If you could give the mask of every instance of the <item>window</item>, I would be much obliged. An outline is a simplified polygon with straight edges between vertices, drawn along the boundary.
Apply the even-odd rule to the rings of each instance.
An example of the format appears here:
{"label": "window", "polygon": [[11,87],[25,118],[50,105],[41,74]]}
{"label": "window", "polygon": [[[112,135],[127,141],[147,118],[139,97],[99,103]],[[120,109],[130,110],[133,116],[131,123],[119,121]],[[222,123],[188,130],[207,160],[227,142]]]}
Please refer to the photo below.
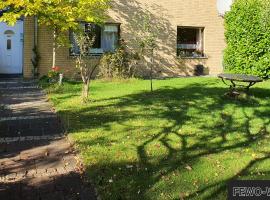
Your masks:
{"label": "window", "polygon": [[95,41],[94,42],[92,48],[97,49],[101,49],[101,33],[102,31],[100,26],[92,24],[87,23],[86,25],[85,23],[85,33],[91,38],[95,37]]}
{"label": "window", "polygon": [[[117,47],[119,39],[119,31],[120,27],[119,24],[107,24],[102,27],[101,27],[97,25],[88,23],[84,23],[83,26],[86,34],[87,34],[91,37],[95,36],[95,40],[93,46],[90,51],[89,53],[91,54],[98,55],[102,54],[105,52],[113,52]],[[70,35],[71,46],[70,53],[72,55],[78,55],[80,52],[78,45],[76,43],[73,32],[71,32]]]}
{"label": "window", "polygon": [[204,57],[204,46],[203,42],[204,34],[204,28],[184,27],[178,27],[177,30],[177,56],[184,57],[189,57],[193,58],[200,57]]}
{"label": "window", "polygon": [[14,35],[15,33],[11,30],[7,30],[3,33],[6,35]]}
{"label": "window", "polygon": [[11,50],[11,39],[7,39],[7,50]]}

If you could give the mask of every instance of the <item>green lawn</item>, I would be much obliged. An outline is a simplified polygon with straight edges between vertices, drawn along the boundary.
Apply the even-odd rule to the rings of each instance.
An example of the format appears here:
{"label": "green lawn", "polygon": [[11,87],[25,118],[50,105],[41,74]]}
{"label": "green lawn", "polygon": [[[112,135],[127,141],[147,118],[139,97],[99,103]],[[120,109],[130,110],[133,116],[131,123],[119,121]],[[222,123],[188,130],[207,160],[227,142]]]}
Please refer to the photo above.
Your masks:
{"label": "green lawn", "polygon": [[143,80],[132,80],[124,82],[109,82],[95,81],[91,87],[91,95],[92,101],[85,105],[80,105],[80,84],[72,83],[67,83],[61,88],[51,93],[50,97],[59,113],[64,120],[68,128],[70,137],[74,140],[80,152],[87,169],[87,173],[103,199],[167,199],[226,199],[227,181],[235,178],[240,179],[270,179],[270,81],[259,84],[250,90],[251,96],[237,99],[231,99],[223,95],[227,90],[225,85],[215,78],[187,78],[185,79],[171,79],[154,81],[155,92],[149,93],[149,81]]}

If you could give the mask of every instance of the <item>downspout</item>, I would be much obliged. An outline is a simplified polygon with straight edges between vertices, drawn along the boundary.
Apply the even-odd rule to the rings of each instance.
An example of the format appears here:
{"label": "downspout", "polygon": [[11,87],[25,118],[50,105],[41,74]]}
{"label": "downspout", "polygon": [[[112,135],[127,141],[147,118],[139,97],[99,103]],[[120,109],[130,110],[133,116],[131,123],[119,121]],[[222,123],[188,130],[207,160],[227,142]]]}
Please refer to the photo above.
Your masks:
{"label": "downspout", "polygon": [[38,19],[36,15],[34,18],[34,30],[33,47],[32,51],[33,51],[31,62],[32,60],[33,70],[33,77],[36,78],[38,77],[38,71],[39,59],[40,57],[38,51]]}
{"label": "downspout", "polygon": [[37,40],[38,36],[37,38],[38,30],[38,23],[37,16],[35,16],[34,19],[34,47],[36,47],[38,42]]}

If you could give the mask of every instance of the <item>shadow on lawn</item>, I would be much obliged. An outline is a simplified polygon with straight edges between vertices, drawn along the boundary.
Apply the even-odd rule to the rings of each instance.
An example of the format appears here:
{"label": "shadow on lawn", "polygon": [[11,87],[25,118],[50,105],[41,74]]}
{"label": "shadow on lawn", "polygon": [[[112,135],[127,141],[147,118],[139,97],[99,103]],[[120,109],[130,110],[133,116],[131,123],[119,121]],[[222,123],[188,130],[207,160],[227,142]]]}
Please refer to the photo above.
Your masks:
{"label": "shadow on lawn", "polygon": [[[91,165],[87,170],[98,186],[101,193],[110,190],[110,199],[148,199],[147,192],[153,188],[157,183],[176,171],[179,176],[183,173],[187,171],[186,166],[195,166],[202,157],[218,154],[234,150],[239,151],[243,148],[254,147],[258,142],[269,139],[269,127],[270,101],[261,105],[258,99],[264,99],[270,97],[270,90],[258,88],[251,90],[255,97],[249,97],[245,99],[239,100],[228,99],[223,95],[228,89],[211,86],[206,86],[199,84],[193,84],[183,88],[162,88],[152,93],[144,92],[125,96],[113,101],[106,105],[96,106],[90,106],[77,112],[73,112],[66,110],[61,113],[62,116],[78,116],[69,132],[88,131],[93,129],[102,127],[104,131],[111,131],[111,124],[116,122],[126,127],[126,132],[135,131],[138,127],[133,127],[125,124],[131,120],[140,118],[155,119],[165,119],[169,122],[168,126],[161,127],[161,130],[153,133],[142,142],[138,141],[137,150],[138,161],[130,162],[111,163]],[[226,185],[228,181],[235,178],[248,176],[251,168],[270,158],[270,152],[265,152],[258,149],[258,152],[264,156],[252,160],[234,176],[219,182],[204,185],[200,187],[194,192],[189,195],[190,199],[203,195],[200,199],[215,199],[218,195],[222,195],[226,194]],[[155,162],[151,161],[153,157],[147,150],[148,146],[154,142],[158,142],[167,149],[167,154],[163,158],[157,157]],[[79,144],[89,146],[98,144],[102,146],[106,147],[113,142],[101,135],[96,141],[90,139],[85,142],[78,141]],[[189,123],[194,124],[198,127],[199,133],[194,133],[191,129],[189,134],[181,133],[180,129]],[[255,133],[251,131],[251,124],[253,119],[259,119],[263,122]],[[176,137],[181,147],[176,148],[171,145],[170,140],[171,135]],[[232,136],[235,132],[241,133],[241,139],[228,140],[228,135]],[[205,115],[210,116],[213,123],[206,123]],[[241,122],[234,120],[236,113],[240,114]],[[113,185],[108,184],[108,180],[116,176]],[[223,111],[229,106],[232,108],[230,112]],[[270,171],[265,171],[264,174],[270,177]],[[132,107],[137,108],[132,111],[125,110]],[[252,113],[247,111],[251,109],[255,111]],[[134,166],[128,170],[127,166]],[[145,128],[149,130],[151,126]],[[122,141],[112,141],[118,143]]]}

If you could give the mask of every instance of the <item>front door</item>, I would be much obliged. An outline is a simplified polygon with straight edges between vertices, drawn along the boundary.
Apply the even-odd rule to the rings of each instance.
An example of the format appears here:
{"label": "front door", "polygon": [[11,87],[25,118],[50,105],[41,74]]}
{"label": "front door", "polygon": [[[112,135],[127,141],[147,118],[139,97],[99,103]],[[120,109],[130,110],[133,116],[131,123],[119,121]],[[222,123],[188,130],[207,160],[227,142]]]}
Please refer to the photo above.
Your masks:
{"label": "front door", "polygon": [[9,26],[5,23],[0,23],[0,74],[22,74],[23,62],[23,21],[19,21],[14,25],[16,26]]}

